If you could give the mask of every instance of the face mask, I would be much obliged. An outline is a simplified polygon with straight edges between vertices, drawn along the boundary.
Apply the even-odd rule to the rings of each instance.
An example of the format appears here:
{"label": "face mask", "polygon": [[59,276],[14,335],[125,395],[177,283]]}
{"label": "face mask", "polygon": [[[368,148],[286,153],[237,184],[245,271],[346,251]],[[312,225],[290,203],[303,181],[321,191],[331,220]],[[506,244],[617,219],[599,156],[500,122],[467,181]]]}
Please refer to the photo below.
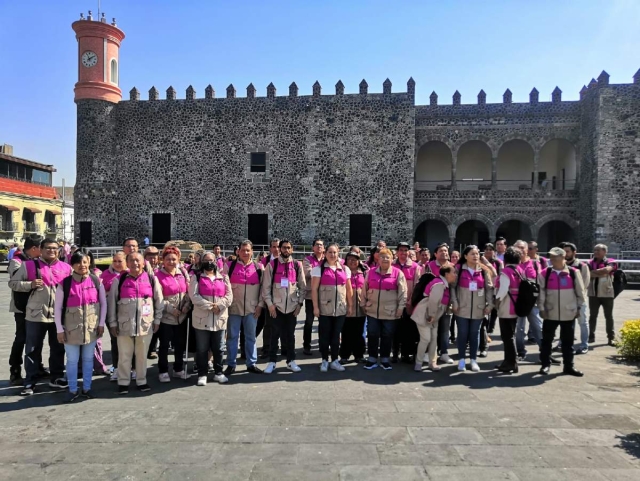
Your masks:
{"label": "face mask", "polygon": [[209,271],[213,271],[214,270],[216,266],[215,262],[209,261],[205,261],[207,262],[203,262],[202,265],[203,270]]}

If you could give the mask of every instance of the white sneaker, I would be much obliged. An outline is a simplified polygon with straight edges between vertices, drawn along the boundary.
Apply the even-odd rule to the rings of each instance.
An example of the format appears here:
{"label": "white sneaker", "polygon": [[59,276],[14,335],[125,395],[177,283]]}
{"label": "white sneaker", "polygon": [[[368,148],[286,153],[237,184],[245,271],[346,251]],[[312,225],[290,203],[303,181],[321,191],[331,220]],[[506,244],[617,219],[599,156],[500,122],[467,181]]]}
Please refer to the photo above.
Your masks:
{"label": "white sneaker", "polygon": [[197,386],[206,386],[207,384],[207,377],[205,376],[200,376],[202,377],[198,377],[197,384]]}
{"label": "white sneaker", "polygon": [[131,372],[131,380],[136,380],[137,374],[136,376],[136,372],[137,371],[133,370]]}
{"label": "white sneaker", "polygon": [[330,368],[334,370],[342,372],[343,371],[345,371],[344,365],[343,367],[338,360],[334,360],[330,365]]}
{"label": "white sneaker", "polygon": [[480,370],[480,369],[476,361],[475,360],[471,360],[471,370],[474,372],[479,372]]}
{"label": "white sneaker", "polygon": [[211,361],[209,361],[208,364],[208,371],[210,371],[210,372],[214,370],[213,362]]}
{"label": "white sneaker", "polygon": [[458,362],[458,371],[465,371],[466,369],[466,367],[465,360],[463,359]]}
{"label": "white sneaker", "polygon": [[320,366],[320,371],[323,372],[327,372],[329,367],[329,364],[327,360],[322,360],[322,362]]}
{"label": "white sneaker", "polygon": [[274,371],[276,367],[276,363],[274,362],[269,362],[267,366],[264,370],[263,372],[266,374],[270,374]]}
{"label": "white sneaker", "polygon": [[222,373],[214,375],[214,381],[219,382],[217,383],[223,384],[228,382],[228,378],[223,374]]}
{"label": "white sneaker", "polygon": [[291,361],[291,362],[287,364],[288,369],[292,371],[293,372],[300,372],[302,369],[297,365],[295,361]]}
{"label": "white sneaker", "polygon": [[454,361],[450,358],[448,354],[442,354],[439,359],[440,359],[441,362],[447,364],[454,364]]}
{"label": "white sneaker", "polygon": [[429,356],[426,352],[423,358],[423,362],[428,363],[430,362]]}
{"label": "white sneaker", "polygon": [[174,371],[173,373],[173,377],[176,378],[184,378],[185,374],[185,371],[183,370],[181,371]]}
{"label": "white sneaker", "polygon": [[170,377],[168,373],[163,373],[159,374],[159,382],[163,383],[167,383],[170,382]]}
{"label": "white sneaker", "polygon": [[110,382],[116,382],[118,379],[117,368],[116,370],[112,370],[114,371],[110,374],[110,379],[109,377]]}

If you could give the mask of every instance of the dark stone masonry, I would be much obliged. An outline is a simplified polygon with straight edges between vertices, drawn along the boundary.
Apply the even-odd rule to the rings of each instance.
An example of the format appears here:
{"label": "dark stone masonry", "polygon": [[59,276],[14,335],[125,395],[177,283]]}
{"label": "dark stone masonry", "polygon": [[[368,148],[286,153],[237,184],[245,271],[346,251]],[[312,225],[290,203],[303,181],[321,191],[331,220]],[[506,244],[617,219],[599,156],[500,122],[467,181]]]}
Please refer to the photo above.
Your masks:
{"label": "dark stone masonry", "polygon": [[[137,88],[130,91],[130,99],[116,104],[98,100],[78,100],[77,181],[75,190],[76,232],[90,232],[92,245],[118,245],[125,236],[141,237],[150,232],[153,242],[162,242],[167,236],[206,243],[232,244],[250,235],[258,245],[271,236],[291,239],[294,243],[309,244],[315,236],[341,243],[371,244],[381,237],[391,244],[414,239],[430,245],[441,239],[459,245],[493,240],[496,235],[537,239],[544,249],[561,240],[574,240],[581,251],[590,250],[595,242],[609,243],[613,250],[640,250],[640,77],[636,74],[633,84],[611,85],[605,71],[580,92],[581,101],[562,101],[560,88],[553,91],[550,102],[540,102],[538,90],[532,89],[529,103],[513,103],[510,89],[503,94],[503,104],[488,104],[483,90],[474,105],[464,104],[457,90],[452,105],[440,105],[434,91],[428,105],[414,105],[416,83],[410,78],[405,92],[395,93],[388,78],[382,86],[383,93],[371,93],[364,79],[357,94],[348,94],[340,80],[329,96],[316,81],[309,96],[299,96],[295,82],[278,97],[273,83],[262,93],[250,84],[244,97],[238,97],[234,85],[219,89],[227,98],[217,98],[213,87],[207,86],[204,99],[191,85],[182,99],[171,86],[162,101],[155,86],[149,91],[148,100],[141,100]],[[268,216],[250,227],[256,213]]]}

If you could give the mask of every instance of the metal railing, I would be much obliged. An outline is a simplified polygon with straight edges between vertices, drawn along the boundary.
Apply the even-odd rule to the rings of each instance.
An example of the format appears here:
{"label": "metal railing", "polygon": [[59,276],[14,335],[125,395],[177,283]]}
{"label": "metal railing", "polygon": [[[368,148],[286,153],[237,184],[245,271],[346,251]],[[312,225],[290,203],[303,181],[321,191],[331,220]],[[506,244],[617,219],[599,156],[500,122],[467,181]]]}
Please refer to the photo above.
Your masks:
{"label": "metal railing", "polygon": [[41,182],[33,180],[5,174],[0,173],[0,177],[18,181],[23,182],[39,185],[46,186],[51,186],[51,182]]}
{"label": "metal railing", "polygon": [[24,232],[40,233],[42,229],[40,224],[32,223],[25,223],[24,226]]}
{"label": "metal railing", "polygon": [[19,223],[17,222],[7,222],[3,223],[0,230],[4,232],[18,232],[19,230]]}
{"label": "metal railing", "polygon": [[[530,179],[518,180],[496,180],[494,189],[491,179],[467,178],[456,179],[456,190],[465,191],[484,191],[497,190],[502,191],[533,190],[533,184]],[[414,189],[418,191],[448,191],[453,190],[451,179],[441,180],[414,181]],[[576,179],[566,180],[550,179],[539,182],[538,190],[541,191],[574,190],[576,186]]]}

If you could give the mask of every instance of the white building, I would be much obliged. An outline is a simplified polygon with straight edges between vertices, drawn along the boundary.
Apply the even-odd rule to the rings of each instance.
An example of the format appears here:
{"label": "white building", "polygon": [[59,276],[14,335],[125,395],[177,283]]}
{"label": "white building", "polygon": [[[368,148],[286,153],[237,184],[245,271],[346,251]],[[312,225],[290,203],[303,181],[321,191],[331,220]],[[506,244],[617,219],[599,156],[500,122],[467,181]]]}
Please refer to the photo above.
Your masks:
{"label": "white building", "polygon": [[55,187],[60,197],[63,201],[62,218],[62,230],[61,237],[71,244],[75,242],[74,229],[74,187]]}

